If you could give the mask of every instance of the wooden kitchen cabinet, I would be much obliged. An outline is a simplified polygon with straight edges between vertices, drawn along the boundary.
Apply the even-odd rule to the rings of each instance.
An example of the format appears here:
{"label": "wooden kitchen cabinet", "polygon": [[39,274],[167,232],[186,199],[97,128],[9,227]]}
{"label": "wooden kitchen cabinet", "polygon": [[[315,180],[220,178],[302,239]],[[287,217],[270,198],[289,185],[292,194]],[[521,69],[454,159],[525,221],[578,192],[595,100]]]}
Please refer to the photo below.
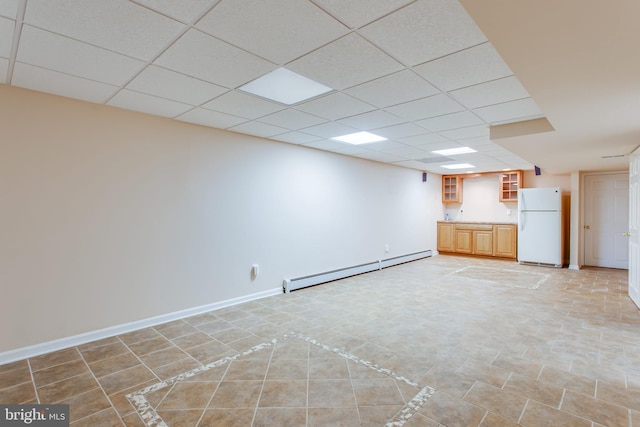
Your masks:
{"label": "wooden kitchen cabinet", "polygon": [[442,178],[442,203],[462,203],[462,177],[454,175],[443,175]]}
{"label": "wooden kitchen cabinet", "polygon": [[454,233],[454,223],[446,222],[439,222],[437,230],[438,252],[455,252]]}
{"label": "wooden kitchen cabinet", "polygon": [[498,224],[494,226],[494,255],[499,257],[510,258],[517,258],[517,228],[516,224]]}
{"label": "wooden kitchen cabinet", "polygon": [[486,256],[515,259],[517,256],[517,229],[515,224],[475,223],[447,222],[438,222],[438,251],[445,253],[453,253],[471,255]]}
{"label": "wooden kitchen cabinet", "polygon": [[519,170],[515,171],[510,171],[504,172],[500,174],[499,202],[514,202],[518,200],[518,190],[522,185],[522,171]]}

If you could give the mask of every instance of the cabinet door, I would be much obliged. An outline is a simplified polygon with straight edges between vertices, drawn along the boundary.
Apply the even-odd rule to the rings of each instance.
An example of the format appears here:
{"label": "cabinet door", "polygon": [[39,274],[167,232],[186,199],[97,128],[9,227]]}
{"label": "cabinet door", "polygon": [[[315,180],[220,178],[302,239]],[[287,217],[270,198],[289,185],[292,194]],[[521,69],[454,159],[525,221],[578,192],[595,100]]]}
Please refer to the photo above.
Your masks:
{"label": "cabinet door", "polygon": [[459,253],[465,253],[469,254],[473,252],[472,242],[473,232],[470,230],[465,230],[455,229],[455,251]]}
{"label": "cabinet door", "polygon": [[495,256],[515,259],[517,256],[517,229],[515,224],[501,224],[499,225],[494,225],[494,231],[495,235],[494,239],[495,245],[495,250],[494,252]]}
{"label": "cabinet door", "polygon": [[437,237],[438,239],[438,252],[455,252],[454,237],[454,224],[450,223],[438,223]]}
{"label": "cabinet door", "polygon": [[493,244],[493,231],[483,230],[477,230],[473,232],[473,253],[479,255],[492,256],[494,251]]}
{"label": "cabinet door", "polygon": [[462,199],[462,178],[458,176],[446,176],[446,175],[442,177],[442,203],[461,203]]}

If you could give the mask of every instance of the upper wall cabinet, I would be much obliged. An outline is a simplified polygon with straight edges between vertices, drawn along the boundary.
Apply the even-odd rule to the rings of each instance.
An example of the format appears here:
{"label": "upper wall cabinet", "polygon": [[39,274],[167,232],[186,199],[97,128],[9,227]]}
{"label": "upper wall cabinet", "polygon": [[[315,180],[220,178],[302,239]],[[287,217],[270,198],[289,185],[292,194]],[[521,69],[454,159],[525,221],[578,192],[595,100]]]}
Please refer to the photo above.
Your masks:
{"label": "upper wall cabinet", "polygon": [[442,178],[442,203],[462,203],[462,177],[455,175],[444,175]]}
{"label": "upper wall cabinet", "polygon": [[512,171],[504,172],[500,174],[500,179],[499,202],[514,202],[518,200],[518,189],[521,188],[522,182],[522,171],[518,170],[519,171]]}

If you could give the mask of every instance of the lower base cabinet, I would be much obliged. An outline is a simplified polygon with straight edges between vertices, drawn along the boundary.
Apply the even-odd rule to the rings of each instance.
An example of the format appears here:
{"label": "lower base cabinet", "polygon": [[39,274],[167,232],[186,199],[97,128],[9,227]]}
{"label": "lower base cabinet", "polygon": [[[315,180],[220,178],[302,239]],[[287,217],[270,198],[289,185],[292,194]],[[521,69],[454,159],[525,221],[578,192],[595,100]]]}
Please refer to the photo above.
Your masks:
{"label": "lower base cabinet", "polygon": [[471,223],[445,222],[438,222],[438,251],[445,253],[456,253],[472,255],[488,256],[513,259],[517,258],[517,229],[515,224]]}

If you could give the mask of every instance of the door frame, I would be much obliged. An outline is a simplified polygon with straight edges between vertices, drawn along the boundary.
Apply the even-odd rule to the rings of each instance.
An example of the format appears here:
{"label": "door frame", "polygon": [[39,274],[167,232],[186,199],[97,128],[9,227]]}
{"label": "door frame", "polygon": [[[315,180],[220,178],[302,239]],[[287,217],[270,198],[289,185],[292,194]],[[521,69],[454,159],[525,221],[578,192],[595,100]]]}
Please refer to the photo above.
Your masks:
{"label": "door frame", "polygon": [[594,172],[582,173],[580,177],[581,199],[579,220],[580,218],[580,239],[581,245],[580,263],[582,266],[586,266],[587,241],[584,226],[585,225],[587,193],[586,181],[588,176],[615,175],[624,175],[628,177],[629,171],[610,171]]}

